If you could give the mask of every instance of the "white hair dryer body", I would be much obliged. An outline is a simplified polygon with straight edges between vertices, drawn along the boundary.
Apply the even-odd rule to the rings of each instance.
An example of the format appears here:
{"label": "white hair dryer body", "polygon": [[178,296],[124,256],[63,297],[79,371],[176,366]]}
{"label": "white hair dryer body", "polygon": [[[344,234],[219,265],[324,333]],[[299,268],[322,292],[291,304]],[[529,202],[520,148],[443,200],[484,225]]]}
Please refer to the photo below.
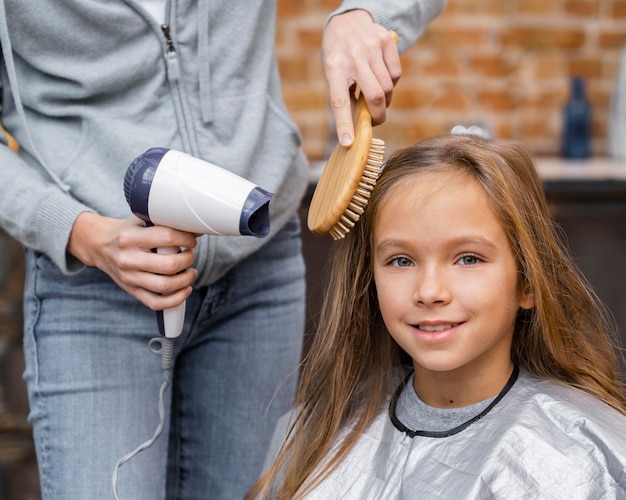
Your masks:
{"label": "white hair dryer body", "polygon": [[[198,234],[267,236],[270,230],[269,205],[273,195],[249,181],[227,170],[182,152],[163,148],[153,148],[140,155],[128,166],[124,181],[124,193],[133,213],[150,225],[160,225]],[[157,321],[161,334],[171,338],[177,337],[182,331],[185,312],[185,302],[176,307],[157,312]],[[177,253],[179,248],[156,248],[157,253]]]}

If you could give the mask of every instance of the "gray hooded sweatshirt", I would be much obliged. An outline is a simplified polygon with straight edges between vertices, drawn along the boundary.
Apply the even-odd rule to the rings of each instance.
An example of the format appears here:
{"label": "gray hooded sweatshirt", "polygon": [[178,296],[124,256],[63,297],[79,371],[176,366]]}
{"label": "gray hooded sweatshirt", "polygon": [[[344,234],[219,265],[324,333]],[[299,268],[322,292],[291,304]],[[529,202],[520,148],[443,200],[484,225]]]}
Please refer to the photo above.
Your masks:
{"label": "gray hooded sweatshirt", "polygon": [[[48,3],[37,0],[0,0],[0,43],[2,47],[2,123],[22,146],[17,155],[0,143],[0,225],[25,246],[45,253],[67,274],[83,266],[65,251],[75,218],[84,210],[122,219],[131,215],[123,193],[123,178],[130,161],[151,147],[178,149],[228,169],[277,194],[269,205],[273,236],[296,211],[307,183],[306,161],[300,147],[300,136],[283,103],[274,50],[276,1],[169,0],[166,17],[170,36],[138,3],[131,0],[57,0]],[[376,22],[399,33],[401,51],[412,45],[424,28],[443,8],[444,0],[348,0],[335,14],[359,7],[370,11]],[[210,284],[269,239],[202,236],[196,250],[198,284]]]}

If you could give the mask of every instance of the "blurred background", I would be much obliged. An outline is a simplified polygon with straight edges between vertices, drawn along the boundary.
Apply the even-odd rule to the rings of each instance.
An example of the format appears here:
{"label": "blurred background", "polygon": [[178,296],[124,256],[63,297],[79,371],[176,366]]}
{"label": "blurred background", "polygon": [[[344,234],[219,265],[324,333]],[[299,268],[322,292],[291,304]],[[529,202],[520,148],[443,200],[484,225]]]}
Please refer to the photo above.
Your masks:
{"label": "blurred background", "polygon": [[[623,46],[626,41],[626,0],[448,0],[446,9],[429,27],[419,41],[402,56],[403,75],[396,88],[386,124],[376,128],[376,134],[385,140],[390,150],[407,145],[422,138],[448,132],[456,123],[484,123],[497,138],[521,140],[537,155],[555,155],[559,153],[562,109],[569,97],[571,77],[580,76],[586,81],[588,99],[593,107],[593,152],[597,155],[607,155],[607,135],[609,108]],[[329,139],[327,96],[319,55],[322,34],[320,28],[330,10],[340,3],[335,0],[279,0],[280,12],[277,39],[278,58],[284,85],[284,96],[292,115],[301,128],[305,151],[313,161],[327,156]]]}
{"label": "blurred background", "polygon": [[[416,45],[402,55],[403,75],[396,89],[386,123],[376,128],[374,135],[384,140],[389,152],[426,137],[449,132],[454,125],[475,125],[496,138],[519,141],[527,146],[536,159],[555,218],[564,231],[570,249],[581,269],[617,319],[622,345],[626,345],[626,190],[626,161],[618,147],[626,144],[626,116],[617,109],[626,97],[626,80],[619,80],[620,71],[626,71],[626,0],[449,0],[446,10],[426,31]],[[26,419],[28,408],[23,380],[21,300],[23,273],[23,257],[21,247],[0,230],[0,500],[36,500],[40,498],[31,434]],[[301,131],[304,149],[311,162],[311,184],[301,208],[303,224],[315,182],[335,141],[328,107],[326,86],[320,63],[321,28],[329,12],[340,4],[338,0],[279,0],[277,52],[286,103]],[[581,78],[591,119],[588,158],[561,158],[561,139],[565,125],[564,110],[571,97],[571,82],[574,77]],[[308,267],[309,307],[308,333],[314,324],[324,280],[326,258],[333,241],[329,237],[314,236],[304,230],[304,249]]]}

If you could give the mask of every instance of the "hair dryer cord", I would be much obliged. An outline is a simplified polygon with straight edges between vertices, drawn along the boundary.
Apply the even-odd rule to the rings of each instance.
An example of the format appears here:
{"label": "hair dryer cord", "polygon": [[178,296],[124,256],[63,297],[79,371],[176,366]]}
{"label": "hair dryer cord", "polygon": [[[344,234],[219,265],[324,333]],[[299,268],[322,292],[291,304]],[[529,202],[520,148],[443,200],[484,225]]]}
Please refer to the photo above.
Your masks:
{"label": "hair dryer cord", "polygon": [[171,374],[170,370],[172,366],[174,343],[174,339],[165,337],[155,337],[149,341],[149,349],[155,354],[161,355],[164,380],[161,386],[159,393],[158,411],[160,420],[153,436],[134,450],[120,458],[115,464],[112,476],[112,482],[113,492],[115,500],[119,500],[118,491],[118,475],[120,467],[133,458],[137,454],[153,445],[162,433],[165,425],[165,409],[164,396],[171,383]]}

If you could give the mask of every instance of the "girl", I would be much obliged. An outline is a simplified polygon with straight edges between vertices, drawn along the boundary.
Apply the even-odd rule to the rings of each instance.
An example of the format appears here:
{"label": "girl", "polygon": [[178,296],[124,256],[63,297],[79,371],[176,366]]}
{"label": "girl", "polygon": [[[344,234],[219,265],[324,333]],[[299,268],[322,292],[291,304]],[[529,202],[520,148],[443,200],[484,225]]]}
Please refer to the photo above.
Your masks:
{"label": "girl", "polygon": [[626,397],[620,384],[611,328],[604,310],[568,256],[552,222],[542,188],[531,158],[521,146],[468,136],[447,136],[426,140],[396,153],[388,162],[360,222],[335,249],[329,287],[315,339],[304,363],[297,411],[281,422],[275,437],[282,446],[269,468],[249,495],[264,498],[517,498],[623,498],[626,494]]}

